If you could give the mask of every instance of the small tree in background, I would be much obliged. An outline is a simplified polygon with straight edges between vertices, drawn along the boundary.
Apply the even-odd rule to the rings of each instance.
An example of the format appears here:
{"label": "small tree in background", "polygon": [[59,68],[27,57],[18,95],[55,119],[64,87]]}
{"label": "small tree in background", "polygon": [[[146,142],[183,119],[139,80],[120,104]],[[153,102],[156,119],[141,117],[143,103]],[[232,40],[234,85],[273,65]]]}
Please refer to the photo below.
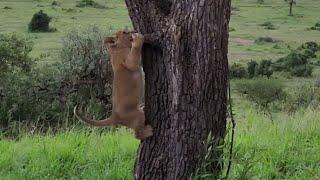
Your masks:
{"label": "small tree in background", "polygon": [[40,11],[34,14],[28,27],[31,32],[48,32],[50,31],[49,24],[50,23],[52,18],[50,17],[45,13],[41,10]]}
{"label": "small tree in background", "polygon": [[253,102],[267,115],[268,115],[272,121],[272,118],[271,105],[277,102],[285,99],[286,95],[283,82],[277,79],[272,79],[258,78],[260,79],[247,80],[243,80],[236,83],[236,90],[241,94],[245,96],[249,101]]}
{"label": "small tree in background", "polygon": [[296,3],[296,0],[284,0],[289,3],[290,10],[289,11],[289,15],[292,16],[293,14],[292,15],[293,5],[297,4]]}

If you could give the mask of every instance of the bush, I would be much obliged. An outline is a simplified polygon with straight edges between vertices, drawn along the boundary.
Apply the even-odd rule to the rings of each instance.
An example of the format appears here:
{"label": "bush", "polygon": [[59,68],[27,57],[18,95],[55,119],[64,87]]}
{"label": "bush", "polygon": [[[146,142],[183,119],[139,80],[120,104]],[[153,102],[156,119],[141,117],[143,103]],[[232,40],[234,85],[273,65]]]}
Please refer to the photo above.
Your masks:
{"label": "bush", "polygon": [[256,61],[252,61],[252,59],[247,65],[247,69],[249,77],[250,78],[252,78],[256,76],[256,72],[258,67],[258,63]]}
{"label": "bush", "polygon": [[291,69],[290,74],[290,75],[298,77],[310,77],[312,74],[313,69],[311,65],[299,65],[301,66],[296,66]]}
{"label": "bush", "polygon": [[299,109],[304,109],[309,107],[311,108],[315,108],[319,107],[320,103],[320,88],[315,84],[316,85],[308,84],[302,84],[304,85],[299,85],[295,87],[290,89],[288,99],[287,97],[286,106],[286,110],[291,113],[296,111]]}
{"label": "bush", "polygon": [[320,49],[318,44],[314,42],[309,42],[302,44],[300,47],[295,50],[294,50],[285,57],[281,58],[275,62],[272,66],[273,70],[278,71],[286,71],[290,73],[290,74],[294,76],[305,77],[311,76],[313,69],[310,59],[316,57],[316,52]]}
{"label": "bush", "polygon": [[49,32],[53,30],[49,28],[49,24],[51,20],[51,17],[50,17],[45,13],[41,10],[40,11],[34,14],[28,27],[31,32]]}
{"label": "bush", "polygon": [[6,6],[2,9],[9,10],[13,8],[9,6]]}
{"label": "bush", "polygon": [[[41,69],[32,68],[24,73],[16,70],[8,71],[4,76],[0,76],[0,127],[11,135],[16,135],[15,131],[20,130],[13,127],[21,124],[25,126],[30,125],[40,131],[45,131],[49,128],[57,128],[66,127],[74,122],[72,109],[77,104],[85,105],[87,110],[94,114],[99,118],[109,114],[111,110],[111,71],[108,55],[101,50],[101,45],[103,34],[100,30],[94,27],[87,31],[81,32],[72,31],[63,39],[63,47],[61,51],[61,56],[62,62],[59,61],[51,66],[42,67]],[[17,44],[19,50],[21,43],[14,43],[22,40],[4,44]],[[12,57],[14,62],[19,60],[20,56]],[[27,50],[24,55],[28,57],[31,50]],[[2,51],[7,53],[7,50]],[[16,69],[20,68],[19,65]]]}
{"label": "bush", "polygon": [[88,7],[92,7],[102,9],[106,8],[106,6],[104,6],[92,0],[82,0],[78,2],[76,6],[77,7],[81,8]]}
{"label": "bush", "polygon": [[277,42],[271,37],[258,37],[255,41],[255,43],[259,44],[260,43],[272,43]]}
{"label": "bush", "polygon": [[262,60],[259,65],[256,61],[250,61],[247,65],[247,69],[249,77],[250,78],[256,77],[259,76],[267,76],[268,78],[273,74],[272,65],[271,67],[272,63],[271,60]]}
{"label": "bush", "polygon": [[278,29],[276,27],[273,23],[268,21],[269,22],[265,22],[259,25],[263,26],[265,29],[272,30]]}
{"label": "bush", "polygon": [[[312,42],[307,42],[301,45],[298,49],[303,50],[308,50],[312,53],[315,53],[320,50],[320,45],[315,42],[314,42],[310,41]],[[314,56],[313,54],[312,56]]]}
{"label": "bush", "polygon": [[60,3],[56,1],[54,1],[50,4],[53,6],[60,6]]}
{"label": "bush", "polygon": [[247,76],[247,72],[245,68],[245,67],[238,63],[234,63],[230,68],[230,78],[246,78]]}
{"label": "bush", "polygon": [[267,76],[269,78],[273,73],[272,66],[271,68],[272,63],[271,60],[262,60],[260,63],[258,69],[257,67],[257,72],[256,74],[260,76]]}
{"label": "bush", "polygon": [[278,101],[284,100],[286,96],[286,94],[284,90],[284,86],[282,82],[276,79],[270,79],[258,78],[260,79],[247,80],[243,80],[236,83],[236,89],[239,93],[243,95],[249,100],[253,102],[259,106],[264,112],[269,112],[267,113],[271,114],[270,105]]}
{"label": "bush", "polygon": [[318,23],[314,23],[316,24],[309,29],[311,30],[316,30],[320,31],[320,22],[316,22]]}
{"label": "bush", "polygon": [[0,34],[0,77],[6,73],[12,72],[17,70],[25,72],[30,71],[33,61],[29,54],[32,50],[33,46],[33,43],[27,39],[20,36],[14,33],[12,34]]}

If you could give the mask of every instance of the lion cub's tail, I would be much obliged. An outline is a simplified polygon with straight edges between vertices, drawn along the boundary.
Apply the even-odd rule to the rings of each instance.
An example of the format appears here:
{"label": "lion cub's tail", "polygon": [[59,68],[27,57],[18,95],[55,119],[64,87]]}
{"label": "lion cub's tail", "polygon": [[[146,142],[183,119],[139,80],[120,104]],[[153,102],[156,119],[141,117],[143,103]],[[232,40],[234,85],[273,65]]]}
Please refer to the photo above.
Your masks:
{"label": "lion cub's tail", "polygon": [[109,118],[102,120],[93,120],[85,117],[81,117],[78,115],[77,106],[75,106],[74,109],[74,114],[76,118],[80,120],[93,126],[100,127],[113,126],[117,125],[115,120],[112,116]]}

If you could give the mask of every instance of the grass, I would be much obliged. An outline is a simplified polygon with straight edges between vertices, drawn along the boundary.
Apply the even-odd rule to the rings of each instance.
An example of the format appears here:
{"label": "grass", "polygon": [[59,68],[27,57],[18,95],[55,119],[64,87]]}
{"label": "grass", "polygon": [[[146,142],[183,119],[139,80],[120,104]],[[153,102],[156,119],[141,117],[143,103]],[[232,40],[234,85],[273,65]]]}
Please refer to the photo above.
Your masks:
{"label": "grass", "polygon": [[[127,11],[125,7],[124,2],[116,0],[100,1],[95,1],[108,7],[107,9],[100,9],[88,7],[89,8],[76,8],[76,1],[70,0],[59,1],[61,6],[55,7],[51,6],[52,0],[46,0],[38,1],[30,0],[16,0],[11,1],[5,0],[0,0],[0,32],[10,32],[14,31],[27,35],[35,41],[35,45],[33,53],[33,56],[37,57],[42,53],[51,53],[53,56],[61,47],[61,39],[64,35],[64,34],[72,29],[83,29],[93,25],[99,25],[100,28],[107,29],[111,27],[115,29],[122,29],[127,26],[131,28],[131,23]],[[31,19],[33,14],[41,9],[50,16],[53,17],[50,27],[57,28],[57,32],[51,33],[28,33],[27,26]],[[6,6],[13,8],[8,10],[2,8]]]}
{"label": "grass", "polygon": [[237,108],[238,119],[235,143],[235,155],[232,172],[231,179],[316,179],[320,179],[320,113],[312,110],[306,110],[300,111],[291,116],[283,113],[276,114],[275,122],[273,125],[268,118],[254,110],[251,104],[241,101],[243,108]]}
{"label": "grass", "polygon": [[[4,179],[132,179],[133,164],[136,156],[136,152],[139,142],[133,138],[133,136],[124,129],[114,132],[102,132],[93,129],[89,134],[89,129],[83,129],[79,130],[72,130],[54,135],[48,135],[44,136],[36,135],[31,136],[25,135],[19,141],[0,139],[0,177]],[[236,136],[235,143],[235,156],[233,162],[230,179],[320,179],[320,112],[309,110],[300,111],[291,116],[281,113],[276,114],[275,121],[273,125],[268,118],[255,110],[253,105],[239,97],[235,97],[236,107],[235,111],[237,120]]]}
{"label": "grass", "polygon": [[0,140],[0,179],[116,179],[131,179],[131,173],[135,158],[138,141],[133,138],[128,132],[121,130],[116,133],[99,133],[96,131],[89,133],[84,130],[71,130],[71,131],[55,135],[37,136],[25,136],[18,141]]}

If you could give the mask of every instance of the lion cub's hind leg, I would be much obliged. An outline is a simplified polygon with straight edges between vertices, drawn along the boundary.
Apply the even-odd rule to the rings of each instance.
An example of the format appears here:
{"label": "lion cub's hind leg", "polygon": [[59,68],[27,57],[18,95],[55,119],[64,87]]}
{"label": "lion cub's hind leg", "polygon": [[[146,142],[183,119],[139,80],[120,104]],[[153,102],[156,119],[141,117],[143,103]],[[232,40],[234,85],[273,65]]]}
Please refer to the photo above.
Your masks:
{"label": "lion cub's hind leg", "polygon": [[137,113],[134,119],[132,119],[132,123],[133,125],[132,129],[134,129],[135,135],[136,138],[142,140],[143,140],[153,135],[153,130],[151,126],[149,125],[145,125],[145,115],[143,110],[139,108],[136,112]]}
{"label": "lion cub's hind leg", "polygon": [[144,125],[142,126],[136,130],[135,131],[135,137],[138,139],[143,140],[153,135],[153,130],[151,126],[149,125]]}
{"label": "lion cub's hind leg", "polygon": [[145,117],[144,112],[142,109],[138,108],[133,110],[130,112],[122,113],[120,113],[125,115],[120,116],[123,125],[129,128],[134,130],[135,136],[137,138],[141,140],[145,139],[153,135],[152,131],[152,127],[149,125],[145,125]]}

